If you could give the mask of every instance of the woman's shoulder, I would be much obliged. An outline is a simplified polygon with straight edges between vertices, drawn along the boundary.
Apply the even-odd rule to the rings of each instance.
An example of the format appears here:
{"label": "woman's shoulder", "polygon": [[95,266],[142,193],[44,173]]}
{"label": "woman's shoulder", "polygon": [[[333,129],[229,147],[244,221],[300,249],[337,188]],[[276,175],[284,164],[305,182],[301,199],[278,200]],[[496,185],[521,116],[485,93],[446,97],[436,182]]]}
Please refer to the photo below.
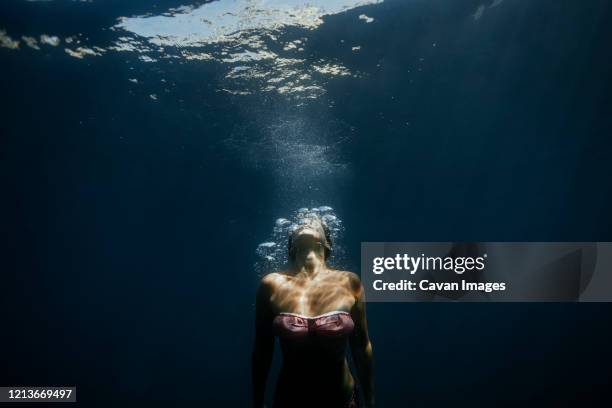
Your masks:
{"label": "woman's shoulder", "polygon": [[356,291],[360,290],[361,286],[361,281],[359,275],[353,272],[345,270],[332,270],[332,272],[336,273],[344,279],[351,288],[355,291]]}
{"label": "woman's shoulder", "polygon": [[265,287],[274,287],[282,283],[286,282],[288,276],[287,272],[281,271],[271,272],[266,274],[261,277],[260,282],[260,286]]}

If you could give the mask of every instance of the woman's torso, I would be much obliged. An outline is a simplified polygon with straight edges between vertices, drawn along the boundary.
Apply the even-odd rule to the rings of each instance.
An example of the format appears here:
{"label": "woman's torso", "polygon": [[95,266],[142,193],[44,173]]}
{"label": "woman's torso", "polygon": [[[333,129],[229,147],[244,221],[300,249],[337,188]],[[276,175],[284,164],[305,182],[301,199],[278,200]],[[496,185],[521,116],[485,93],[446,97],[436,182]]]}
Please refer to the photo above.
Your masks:
{"label": "woman's torso", "polygon": [[355,299],[348,272],[330,271],[322,273],[311,279],[302,275],[279,274],[270,299],[272,309],[275,315],[273,322],[274,331],[279,339],[283,355],[283,364],[277,384],[275,399],[275,407],[298,407],[302,406],[333,407],[342,407],[351,397],[354,386],[354,381],[351,375],[346,358],[346,348],[354,327],[350,311],[355,303]]}

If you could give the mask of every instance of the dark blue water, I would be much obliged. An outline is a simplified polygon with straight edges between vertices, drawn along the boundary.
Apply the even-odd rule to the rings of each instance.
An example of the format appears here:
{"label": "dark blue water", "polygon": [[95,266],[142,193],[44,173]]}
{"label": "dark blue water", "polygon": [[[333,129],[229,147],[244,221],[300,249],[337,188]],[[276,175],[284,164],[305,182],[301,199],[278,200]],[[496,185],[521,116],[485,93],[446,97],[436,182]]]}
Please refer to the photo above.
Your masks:
{"label": "dark blue water", "polygon": [[[255,247],[269,235],[275,219],[304,206],[331,205],[345,225],[346,267],[357,271],[360,241],[597,241],[612,240],[612,118],[610,1],[391,0],[325,16],[319,27],[284,26],[262,41],[275,58],[245,62],[249,75],[259,69],[283,78],[276,88],[255,75],[237,78],[228,74],[235,66],[218,42],[193,48],[170,45],[147,53],[109,50],[121,36],[136,38],[136,34],[112,29],[118,18],[161,14],[182,1],[5,2],[0,3],[0,30],[5,30],[5,47],[0,47],[2,105],[0,167],[2,246],[0,385],[76,385],[82,406],[248,406],[254,292],[257,284]],[[368,314],[374,349],[377,398],[380,407],[497,406],[589,406],[596,397],[610,399],[610,306],[606,304],[370,304]],[[21,36],[56,35],[62,44],[28,47]],[[283,43],[305,37],[300,57],[283,50]],[[64,50],[102,48],[101,54],[75,58]],[[210,53],[210,60],[187,60],[184,51]],[[349,74],[317,73],[316,68],[332,64]],[[295,79],[279,58],[297,58]],[[21,44],[13,50],[6,36]],[[64,42],[74,35],[82,44]],[[367,24],[359,15],[375,19]]]}

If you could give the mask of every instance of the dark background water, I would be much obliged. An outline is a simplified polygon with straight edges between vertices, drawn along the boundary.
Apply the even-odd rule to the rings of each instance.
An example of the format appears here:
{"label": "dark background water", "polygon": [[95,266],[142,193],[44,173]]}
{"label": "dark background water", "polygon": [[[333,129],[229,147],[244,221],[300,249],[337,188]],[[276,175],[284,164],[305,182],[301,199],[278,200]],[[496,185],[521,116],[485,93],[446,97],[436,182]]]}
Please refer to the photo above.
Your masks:
{"label": "dark background water", "polygon": [[[60,52],[0,49],[2,104],[0,166],[2,245],[0,385],[76,385],[81,406],[248,406],[250,393],[249,362],[252,335],[255,247],[269,234],[274,219],[301,206],[330,204],[344,221],[348,268],[357,269],[360,241],[497,240],[612,241],[611,49],[608,1],[507,1],[473,20],[479,1],[395,1],[329,17],[309,38],[314,55],[340,59],[349,69],[369,73],[365,78],[330,78],[326,94],[301,106],[275,95],[232,96],[218,91],[223,74],[219,64],[146,64],[120,53],[77,61]],[[559,407],[592,405],[596,397],[610,399],[610,304],[370,304],[368,314],[374,347],[377,392],[379,407],[534,404]],[[351,135],[335,152],[345,167],[324,177],[286,180],[264,163],[255,167],[243,158],[250,150],[228,150],[225,140],[237,136],[256,139],[268,123],[285,119],[315,126],[333,139]],[[90,4],[1,2],[0,26],[15,36],[42,32],[83,33],[102,43],[116,17],[154,11],[150,2],[101,1]],[[370,31],[352,29],[356,15],[365,12],[377,20]],[[339,37],[363,45],[358,58],[334,45]],[[177,84],[167,97],[159,84],[160,72]],[[145,89],[128,88],[134,66]],[[181,2],[158,1],[158,11]],[[165,95],[153,103],[149,93]]]}

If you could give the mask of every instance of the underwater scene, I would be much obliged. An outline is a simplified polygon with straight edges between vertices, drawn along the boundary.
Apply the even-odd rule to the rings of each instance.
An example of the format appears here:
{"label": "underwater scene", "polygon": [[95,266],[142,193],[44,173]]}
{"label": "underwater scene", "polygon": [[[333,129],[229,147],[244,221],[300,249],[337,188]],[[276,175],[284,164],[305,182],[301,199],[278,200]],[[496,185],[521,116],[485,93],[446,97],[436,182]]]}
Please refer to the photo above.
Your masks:
{"label": "underwater scene", "polygon": [[[0,88],[2,93],[0,167],[0,217],[4,237],[0,257],[3,324],[0,357],[0,386],[76,386],[79,406],[93,407],[252,407],[252,357],[258,287],[268,273],[282,270],[293,261],[297,232],[321,221],[320,246],[330,267],[359,274],[361,242],[395,241],[612,241],[612,30],[609,1],[528,0],[3,0],[0,4]],[[377,407],[592,406],[595,400],[612,401],[609,390],[611,357],[610,303],[367,303],[367,329],[373,352],[373,381]],[[276,346],[266,387],[266,407],[303,406],[272,401],[284,357]],[[359,392],[354,403],[369,406],[367,392]],[[303,380],[304,393],[313,392],[308,379]],[[325,315],[314,311],[305,320]]]}

